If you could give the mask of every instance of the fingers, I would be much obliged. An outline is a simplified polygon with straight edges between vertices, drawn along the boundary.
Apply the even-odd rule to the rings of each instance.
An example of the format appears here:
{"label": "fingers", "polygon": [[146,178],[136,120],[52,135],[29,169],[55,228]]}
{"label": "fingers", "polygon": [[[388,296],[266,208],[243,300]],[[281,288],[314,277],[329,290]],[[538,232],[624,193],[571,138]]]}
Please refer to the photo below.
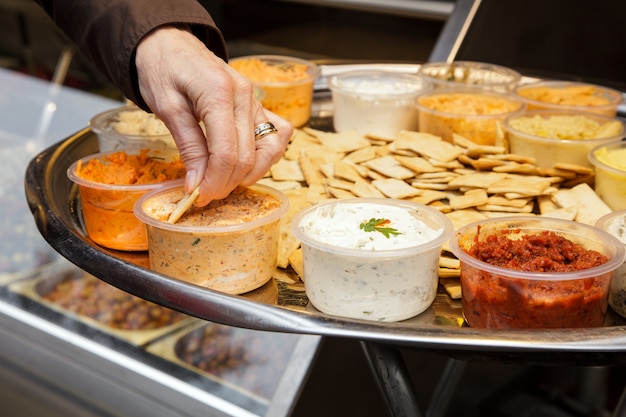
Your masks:
{"label": "fingers", "polygon": [[277,132],[265,136],[260,139],[255,141],[256,157],[255,164],[243,179],[241,185],[247,186],[255,183],[266,174],[273,164],[279,161],[283,155],[291,137],[293,132],[293,126],[286,120],[267,110],[261,109],[260,115],[256,120],[263,120],[256,124],[267,121],[271,122],[276,128]]}
{"label": "fingers", "polygon": [[[178,147],[186,167],[185,191],[189,193],[199,184],[200,193],[195,205],[202,206],[215,199],[225,198],[237,185],[251,185],[264,176],[273,163],[277,162],[284,152],[294,128],[285,120],[263,108],[260,102],[256,100],[251,82],[218,58],[190,33],[172,28],[157,29],[142,41],[137,50],[136,61],[140,90],[143,98],[157,116],[162,119],[171,132]],[[272,122],[279,131],[255,142],[254,129],[256,125],[268,121]],[[198,121],[203,122],[204,132]]]}

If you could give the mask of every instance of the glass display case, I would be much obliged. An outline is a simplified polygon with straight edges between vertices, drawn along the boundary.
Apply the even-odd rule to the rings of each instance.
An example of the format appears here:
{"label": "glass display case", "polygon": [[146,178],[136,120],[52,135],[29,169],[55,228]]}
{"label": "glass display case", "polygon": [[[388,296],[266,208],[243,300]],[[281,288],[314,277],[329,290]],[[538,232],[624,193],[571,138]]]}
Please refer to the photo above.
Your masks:
{"label": "glass display case", "polygon": [[[45,387],[46,396],[59,396],[82,407],[81,414],[143,416],[215,415],[220,416],[289,415],[318,349],[320,337],[254,331],[213,324],[133,296],[89,274],[57,254],[40,235],[28,209],[24,193],[24,168],[37,153],[71,133],[83,128],[92,115],[109,108],[117,107],[121,103],[59,86],[0,69],[2,84],[8,86],[0,106],[0,127],[0,166],[3,240],[0,246],[0,368],[10,368],[33,384]],[[274,283],[254,292],[258,299],[277,296]]]}

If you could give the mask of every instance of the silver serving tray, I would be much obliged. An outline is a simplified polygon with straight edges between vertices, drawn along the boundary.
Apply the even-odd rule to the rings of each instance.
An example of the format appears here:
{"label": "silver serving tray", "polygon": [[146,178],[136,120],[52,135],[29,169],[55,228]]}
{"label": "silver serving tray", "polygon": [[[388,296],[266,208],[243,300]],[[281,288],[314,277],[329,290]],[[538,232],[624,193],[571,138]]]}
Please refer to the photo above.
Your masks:
{"label": "silver serving tray", "polygon": [[[88,129],[84,129],[43,151],[30,162],[26,170],[25,185],[28,202],[40,232],[54,249],[84,270],[121,289],[148,300],[199,318],[218,323],[257,330],[352,338],[364,341],[389,343],[397,346],[433,350],[452,357],[476,360],[509,360],[545,363],[604,364],[626,363],[626,321],[610,311],[604,327],[597,328],[545,330],[494,330],[469,328],[464,324],[460,301],[451,299],[441,287],[434,304],[427,311],[409,320],[393,323],[372,322],[332,316],[320,312],[308,304],[302,286],[274,279],[278,292],[277,299],[268,301],[263,297],[229,295],[171,278],[145,268],[147,253],[118,252],[102,248],[91,241],[84,232],[77,203],[76,189],[66,176],[66,169],[77,159],[98,151],[97,137]],[[332,122],[319,113],[310,123],[315,128],[325,128]]]}

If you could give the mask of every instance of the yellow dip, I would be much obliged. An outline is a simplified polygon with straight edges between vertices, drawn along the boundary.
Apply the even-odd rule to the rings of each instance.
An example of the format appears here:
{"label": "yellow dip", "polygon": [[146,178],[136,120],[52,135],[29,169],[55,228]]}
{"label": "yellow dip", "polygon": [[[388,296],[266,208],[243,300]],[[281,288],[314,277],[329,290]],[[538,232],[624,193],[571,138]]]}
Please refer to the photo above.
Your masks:
{"label": "yellow dip", "polygon": [[585,112],[573,112],[573,114],[563,114],[557,111],[540,110],[527,112],[522,116],[517,116],[507,119],[503,126],[506,132],[511,153],[535,159],[537,167],[551,168],[555,163],[567,163],[593,168],[588,159],[588,154],[591,149],[601,145],[620,141],[623,135],[624,125],[614,118]]}
{"label": "yellow dip", "polygon": [[204,207],[191,207],[174,226],[166,221],[174,206],[183,196],[182,186],[148,195],[145,201],[139,203],[144,216],[137,215],[147,223],[150,265],[154,271],[198,285],[231,294],[242,294],[258,288],[270,280],[275,270],[277,261],[280,217],[287,208],[288,202],[264,188],[256,186],[248,188],[238,188],[224,199],[214,201]]}
{"label": "yellow dip", "polygon": [[519,117],[511,120],[509,125],[520,132],[543,137],[550,138],[572,140],[579,140],[605,138],[616,136],[622,132],[622,124],[617,121],[606,122],[602,123],[589,117],[582,115],[555,115],[547,117],[543,117],[537,115],[530,117]]}
{"label": "yellow dip", "polygon": [[590,158],[595,168],[595,191],[608,206],[614,211],[626,209],[626,143],[622,142],[617,144],[612,144],[601,147],[594,151]]}

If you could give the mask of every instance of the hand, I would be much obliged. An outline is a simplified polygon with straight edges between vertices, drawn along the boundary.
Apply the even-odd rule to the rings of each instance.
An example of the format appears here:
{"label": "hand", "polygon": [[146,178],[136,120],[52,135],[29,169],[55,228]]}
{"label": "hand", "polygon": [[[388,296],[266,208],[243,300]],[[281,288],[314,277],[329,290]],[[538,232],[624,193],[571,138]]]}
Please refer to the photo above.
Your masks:
{"label": "hand", "polygon": [[[252,185],[266,174],[270,167],[282,157],[294,129],[289,122],[265,109],[255,97],[251,82],[206,48],[202,42],[186,30],[168,26],[156,29],[145,37],[137,47],[136,62],[140,91],[143,98],[150,108],[165,124],[172,134],[187,169],[185,181],[185,190],[188,194],[200,183],[200,194],[196,202],[196,206],[203,206],[215,199],[225,198],[237,185]],[[256,142],[254,135],[254,126],[267,121],[273,123],[278,130],[278,134],[269,134]],[[204,123],[206,134],[202,130],[199,121]]]}

